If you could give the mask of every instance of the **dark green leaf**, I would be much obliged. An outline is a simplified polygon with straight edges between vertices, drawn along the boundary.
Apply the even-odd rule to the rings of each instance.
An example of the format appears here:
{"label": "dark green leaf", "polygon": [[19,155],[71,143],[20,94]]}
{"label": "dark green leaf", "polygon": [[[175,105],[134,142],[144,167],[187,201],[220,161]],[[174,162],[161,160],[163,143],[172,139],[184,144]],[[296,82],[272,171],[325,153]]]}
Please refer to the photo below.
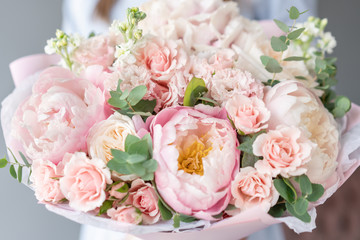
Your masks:
{"label": "dark green leaf", "polygon": [[23,168],[20,164],[18,167],[17,176],[19,183],[23,182],[22,181],[22,172]]}
{"label": "dark green leaf", "polygon": [[268,214],[276,218],[282,217],[282,216],[286,209],[285,204],[278,204],[274,206],[269,210]]}
{"label": "dark green leaf", "polygon": [[312,192],[312,184],[309,179],[306,175],[301,175],[299,178],[299,182],[298,180],[300,187],[301,191],[303,195],[303,196],[310,195]]}
{"label": "dark green leaf", "polygon": [[198,98],[203,96],[208,90],[203,79],[197,78],[194,77],[189,83],[186,89],[184,97],[183,105],[186,106],[194,106],[196,103]]}
{"label": "dark green leaf", "polygon": [[129,185],[126,183],[124,183],[124,185],[115,191],[122,193],[127,193],[129,189]]}
{"label": "dark green leaf", "polygon": [[274,185],[276,189],[280,195],[282,197],[288,202],[293,203],[295,202],[296,196],[294,193],[294,191],[289,187],[287,183],[285,183],[284,179],[274,179]]}
{"label": "dark green leaf", "polygon": [[279,83],[281,82],[279,80],[275,80],[269,79],[268,81],[264,83],[264,85],[273,87]]}
{"label": "dark green leaf", "polygon": [[161,214],[162,219],[166,221],[171,219],[173,216],[172,212],[166,207],[165,206],[159,198],[158,202],[158,206]]}
{"label": "dark green leaf", "polygon": [[221,219],[223,217],[224,213],[222,212],[216,215],[211,216],[216,219]]}
{"label": "dark green leaf", "polygon": [[91,32],[88,36],[88,38],[92,38],[92,37],[96,36],[95,32]]}
{"label": "dark green leaf", "polygon": [[200,97],[197,99],[205,102],[211,103],[215,106],[219,106],[219,102],[218,104],[215,100],[208,98],[204,97]]}
{"label": "dark green leaf", "polygon": [[274,20],[274,21],[279,28],[284,32],[286,33],[289,32],[289,28],[287,24],[279,20],[275,19]]}
{"label": "dark green leaf", "polygon": [[133,107],[134,111],[138,112],[149,113],[153,113],[156,105],[156,101],[155,99],[153,100],[141,100],[134,106]]}
{"label": "dark green leaf", "polygon": [[280,38],[276,37],[272,37],[271,40],[271,45],[273,50],[277,52],[282,52],[286,50],[287,50],[288,47]]}
{"label": "dark green leaf", "polygon": [[295,76],[296,79],[302,80],[306,80],[308,79],[303,76]]}
{"label": "dark green leaf", "polygon": [[297,29],[293,31],[288,34],[288,39],[293,40],[297,39],[302,33],[305,29],[306,28],[301,28]]}
{"label": "dark green leaf", "polygon": [[291,57],[285,58],[284,61],[303,61],[307,60],[307,58],[299,56],[293,56]]}
{"label": "dark green leaf", "polygon": [[289,15],[290,19],[295,20],[299,18],[300,14],[299,10],[295,7],[293,6],[292,6],[289,11]]}
{"label": "dark green leaf", "polygon": [[238,209],[235,205],[229,204],[225,210],[225,211],[229,211]]}
{"label": "dark green leaf", "polygon": [[17,175],[14,165],[11,165],[9,169],[10,175],[15,179],[17,179]]}
{"label": "dark green leaf", "polygon": [[323,195],[325,190],[324,191],[324,187],[320,184],[312,184],[312,194],[307,197],[307,200],[311,202],[315,202],[320,199]]}
{"label": "dark green leaf", "polygon": [[241,163],[241,166],[242,168],[247,167],[254,167],[255,164],[259,159],[260,158],[254,155],[246,152],[244,152]]}
{"label": "dark green leaf", "polygon": [[99,216],[107,212],[107,209],[108,211],[111,207],[112,209],[113,201],[107,200],[106,201],[105,200],[100,208],[98,215]]}
{"label": "dark green leaf", "polygon": [[279,73],[283,70],[282,68],[276,59],[273,58],[268,56],[262,56],[260,57],[262,62],[265,67],[266,70],[271,73]]}
{"label": "dark green leaf", "polygon": [[180,214],[180,221],[183,222],[188,223],[193,222],[197,220],[196,218],[191,216]]}
{"label": "dark green leaf", "polygon": [[141,139],[136,136],[130,134],[128,135],[127,136],[125,140],[125,152],[128,152],[129,151],[129,147],[134,143],[140,141],[140,140]]}
{"label": "dark green leaf", "polygon": [[247,153],[252,154],[253,154],[253,148],[252,146],[257,137],[262,134],[266,132],[266,131],[263,130],[251,136],[247,136],[243,138],[239,147],[237,148],[240,150]]}
{"label": "dark green leaf", "polygon": [[311,222],[311,218],[309,214],[306,212],[302,215],[298,215],[294,209],[293,205],[287,202],[284,204],[286,204],[286,208],[290,214],[291,214],[299,219],[304,222],[307,223]]}
{"label": "dark green leaf", "polygon": [[127,99],[127,100],[131,106],[134,106],[140,102],[140,101],[145,95],[147,91],[147,90],[146,86],[142,85],[140,85],[131,90]]}
{"label": "dark green leaf", "polygon": [[27,167],[31,167],[31,166],[22,152],[19,151],[19,153],[23,161]]}
{"label": "dark green leaf", "polygon": [[8,162],[5,156],[4,158],[0,159],[0,168],[3,168],[7,166]]}
{"label": "dark green leaf", "polygon": [[308,200],[304,199],[306,198],[301,197],[299,198],[298,198],[292,206],[293,206],[293,210],[297,213],[297,215],[301,216],[305,214],[307,211],[308,206],[309,204]]}
{"label": "dark green leaf", "polygon": [[173,218],[173,227],[175,228],[179,228],[180,226],[180,215],[177,213],[176,213]]}

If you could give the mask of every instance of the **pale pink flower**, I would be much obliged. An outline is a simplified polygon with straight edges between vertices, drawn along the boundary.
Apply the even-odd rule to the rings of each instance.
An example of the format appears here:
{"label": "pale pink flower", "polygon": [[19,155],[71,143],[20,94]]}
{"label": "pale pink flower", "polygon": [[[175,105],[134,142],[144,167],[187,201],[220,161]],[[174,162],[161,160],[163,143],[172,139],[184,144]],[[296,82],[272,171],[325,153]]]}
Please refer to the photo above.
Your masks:
{"label": "pale pink flower", "polygon": [[127,192],[124,193],[117,191],[121,188],[126,184],[125,182],[121,182],[113,186],[112,187],[109,192],[110,196],[114,197],[120,200],[122,200],[127,194]]}
{"label": "pale pink flower", "polygon": [[116,221],[124,223],[134,224],[136,225],[141,223],[142,221],[142,215],[135,207],[129,206],[123,206],[116,208],[112,208],[107,211],[107,215],[112,219]]}
{"label": "pale pink flower", "polygon": [[225,107],[228,113],[230,118],[234,123],[236,128],[243,132],[243,133],[248,134],[259,132],[261,130],[266,129],[268,125],[266,124],[270,117],[270,112],[265,106],[264,102],[260,99],[256,97],[249,98],[243,95],[236,95],[226,102]]}
{"label": "pale pink flower", "polygon": [[[203,105],[198,105],[195,109],[187,107],[177,107],[167,108],[158,113],[152,122],[150,128],[153,140],[154,153],[153,157],[158,161],[158,168],[155,173],[155,181],[159,192],[167,204],[177,212],[203,219],[212,220],[214,215],[218,214],[225,209],[229,202],[231,197],[230,188],[230,184],[239,170],[239,160],[240,154],[237,148],[238,142],[236,137],[236,133],[227,119],[225,114],[221,114],[220,108],[203,107]],[[192,154],[196,151],[196,156]]]}
{"label": "pale pink flower", "polygon": [[59,180],[63,175],[61,166],[57,167],[56,165],[49,161],[42,160],[38,160],[33,162],[32,167],[32,173],[30,179],[32,182],[32,186],[34,189],[36,198],[41,202],[46,201],[44,202],[49,202],[56,203],[65,198],[60,189],[60,185]]}
{"label": "pale pink flower", "polygon": [[231,185],[231,193],[235,200],[235,206],[242,211],[249,209],[253,207],[261,207],[267,213],[273,205],[274,206],[278,202],[279,195],[274,186],[272,178],[270,174],[266,173],[262,173],[258,172],[255,168],[250,167],[242,168],[235,178]]}
{"label": "pale pink flower", "polygon": [[269,131],[268,133],[259,135],[253,144],[253,151],[254,155],[263,157],[263,160],[259,160],[255,165],[258,170],[262,172],[271,172],[272,176],[275,177],[279,174],[284,177],[287,178],[304,174],[307,172],[305,165],[311,160],[313,150],[316,145],[309,140],[301,131],[299,128],[280,125],[274,130]]}
{"label": "pale pink flower", "polygon": [[104,104],[104,98],[101,90],[97,88],[89,81],[77,78],[71,71],[58,67],[51,67],[42,72],[33,87],[32,94],[26,101],[19,106],[12,121],[12,135],[22,143],[26,155],[32,160],[44,159],[49,160],[55,164],[61,161],[65,153],[72,153],[78,151],[86,151],[86,137],[90,128],[97,122],[105,119]]}
{"label": "pale pink flower", "polygon": [[271,111],[271,116],[269,122],[269,128],[273,129],[282,124],[286,125],[290,123],[292,125],[302,129],[310,140],[316,144],[315,150],[311,158],[306,167],[308,176],[312,182],[319,183],[323,183],[334,174],[337,166],[337,158],[339,150],[339,134],[337,124],[333,117],[323,105],[315,94],[301,83],[294,81],[285,81],[276,85],[267,92],[264,98],[265,106]]}
{"label": "pale pink flower", "polygon": [[73,58],[75,62],[87,67],[91,65],[100,65],[106,68],[110,67],[113,63],[115,59],[114,55],[115,51],[115,43],[112,42],[109,36],[100,35],[98,36],[92,37],[81,42],[80,46],[74,51]]}
{"label": "pale pink flower", "polygon": [[137,179],[132,182],[131,187],[129,190],[129,197],[126,202],[129,203],[141,211],[142,215],[143,224],[153,224],[159,221],[160,217],[160,211],[158,205],[158,198],[156,194],[155,190],[151,184],[147,183],[140,179]]}
{"label": "pale pink flower", "polygon": [[107,185],[112,183],[110,172],[103,160],[96,158],[91,159],[87,158],[86,154],[82,152],[77,152],[73,154],[66,154],[63,161],[64,165],[64,175],[60,180],[60,187],[62,192],[69,201],[69,206],[76,210],[86,212],[93,210],[102,205],[106,198],[105,190]]}
{"label": "pale pink flower", "polygon": [[212,98],[222,104],[233,97],[235,95],[243,95],[249,97],[255,96],[261,99],[263,98],[263,84],[252,77],[250,73],[242,71],[238,69],[232,69],[230,68],[217,71],[211,80],[210,85],[210,94]]}

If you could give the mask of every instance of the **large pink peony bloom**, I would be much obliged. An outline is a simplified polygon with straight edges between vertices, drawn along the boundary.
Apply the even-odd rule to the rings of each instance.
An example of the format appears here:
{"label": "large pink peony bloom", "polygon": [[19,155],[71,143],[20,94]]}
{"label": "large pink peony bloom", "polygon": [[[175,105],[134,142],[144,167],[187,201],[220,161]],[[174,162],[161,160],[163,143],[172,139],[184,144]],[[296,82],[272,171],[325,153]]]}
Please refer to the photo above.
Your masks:
{"label": "large pink peony bloom", "polygon": [[56,164],[61,161],[66,152],[72,153],[78,151],[86,151],[86,137],[90,128],[98,121],[105,119],[104,106],[104,98],[101,90],[97,88],[89,81],[77,78],[71,71],[58,67],[52,67],[42,72],[37,81],[33,86],[32,95],[23,103],[18,108],[12,122],[12,133],[14,137],[21,141],[26,154],[31,160],[46,159]]}
{"label": "large pink peony bloom", "polygon": [[164,109],[154,119],[150,127],[153,139],[154,153],[154,157],[158,162],[158,168],[155,174],[155,179],[159,193],[164,198],[165,202],[177,212],[188,215],[194,216],[198,218],[211,220],[213,215],[218,214],[225,209],[229,202],[231,197],[231,192],[230,188],[231,182],[239,171],[239,161],[240,153],[236,148],[238,144],[235,131],[226,117],[225,111],[220,109],[202,105],[199,105],[194,108],[184,107],[176,107]]}

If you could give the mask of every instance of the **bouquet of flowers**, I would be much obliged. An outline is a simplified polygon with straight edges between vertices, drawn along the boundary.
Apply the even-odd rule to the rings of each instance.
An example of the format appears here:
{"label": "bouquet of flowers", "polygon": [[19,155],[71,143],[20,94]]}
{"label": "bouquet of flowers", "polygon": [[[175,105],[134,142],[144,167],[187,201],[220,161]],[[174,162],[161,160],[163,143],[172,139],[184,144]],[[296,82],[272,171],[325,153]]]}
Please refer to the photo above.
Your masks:
{"label": "bouquet of flowers", "polygon": [[186,238],[223,236],[229,238],[241,238],[272,224],[284,222],[297,232],[310,231],[315,227],[316,206],[324,203],[346,180],[360,164],[360,109],[344,96],[337,96],[333,89],[336,82],[336,59],[325,56],[337,45],[330,32],[325,32],[327,19],[309,18],[305,24],[295,22],[302,13],[295,6],[288,10],[291,26],[278,20],[273,20],[282,34],[269,39],[258,22],[240,16],[235,3],[218,0],[153,0],[138,8],[128,9],[126,21],[114,21],[108,33],[103,35],[91,34],[88,38],[67,34],[58,29],[55,38],[49,40],[45,50],[50,56],[39,55],[21,59],[11,65],[16,89],[2,104],[2,125],[10,156],[0,160],[0,167],[10,166],[11,175],[34,190],[36,198],[50,210],[76,221],[108,229],[155,237]]}

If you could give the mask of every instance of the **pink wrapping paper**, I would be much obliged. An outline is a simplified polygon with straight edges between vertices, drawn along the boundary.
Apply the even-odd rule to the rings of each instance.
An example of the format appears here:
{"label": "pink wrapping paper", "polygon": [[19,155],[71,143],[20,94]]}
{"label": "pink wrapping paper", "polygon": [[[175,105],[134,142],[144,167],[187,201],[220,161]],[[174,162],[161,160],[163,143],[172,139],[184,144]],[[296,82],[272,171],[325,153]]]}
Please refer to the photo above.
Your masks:
{"label": "pink wrapping paper", "polygon": [[[341,150],[338,157],[339,165],[335,174],[329,181],[329,185],[323,197],[316,203],[312,207],[308,212],[312,217],[312,222],[306,224],[293,217],[284,217],[276,219],[257,208],[250,209],[230,218],[211,224],[210,222],[201,220],[193,223],[182,223],[178,233],[172,233],[173,229],[171,221],[161,223],[149,226],[139,226],[116,222],[106,218],[98,217],[88,213],[77,212],[71,209],[66,205],[46,205],[47,209],[79,223],[91,225],[114,231],[131,233],[143,239],[155,239],[159,240],[164,239],[221,239],[240,239],[276,223],[284,222],[297,233],[312,231],[315,227],[316,209],[313,207],[323,203],[347,180],[360,164],[360,107],[354,104],[351,110],[339,123],[342,132],[341,137]],[[31,88],[32,84],[36,79],[36,72],[41,70],[58,62],[60,58],[55,55],[49,56],[40,54],[22,58],[13,62],[10,66],[16,88],[2,103],[1,121],[6,143],[11,148],[18,149],[11,136],[9,129],[11,129],[11,119],[17,107],[25,98],[31,94]]]}

